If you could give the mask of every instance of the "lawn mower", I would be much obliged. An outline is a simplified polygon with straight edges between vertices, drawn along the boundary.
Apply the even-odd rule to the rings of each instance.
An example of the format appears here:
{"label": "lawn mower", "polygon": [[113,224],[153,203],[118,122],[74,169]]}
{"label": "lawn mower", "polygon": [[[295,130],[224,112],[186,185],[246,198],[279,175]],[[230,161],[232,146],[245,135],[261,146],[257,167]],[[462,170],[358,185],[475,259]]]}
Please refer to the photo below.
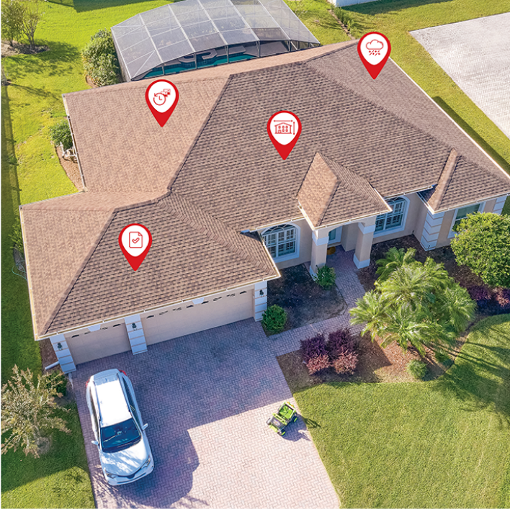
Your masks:
{"label": "lawn mower", "polygon": [[272,415],[267,421],[269,427],[282,436],[286,433],[285,429],[288,424],[297,420],[297,413],[293,406],[290,403],[286,402],[280,406],[277,413]]}

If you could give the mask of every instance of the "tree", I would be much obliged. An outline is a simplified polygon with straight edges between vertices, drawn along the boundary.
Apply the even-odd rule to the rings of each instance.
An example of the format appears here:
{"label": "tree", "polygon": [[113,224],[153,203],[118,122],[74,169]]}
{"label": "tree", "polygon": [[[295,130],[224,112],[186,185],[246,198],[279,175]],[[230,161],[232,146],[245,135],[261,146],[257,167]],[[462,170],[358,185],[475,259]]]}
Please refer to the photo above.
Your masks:
{"label": "tree", "polygon": [[114,84],[118,82],[119,66],[114,45],[110,30],[102,29],[92,36],[90,42],[82,49],[82,59],[85,72],[97,86],[102,86]]}
{"label": "tree", "polygon": [[457,233],[450,243],[458,264],[467,266],[488,285],[494,287],[510,287],[510,216],[490,213],[479,213],[469,216],[461,221],[457,229]]}
{"label": "tree", "polygon": [[67,433],[71,432],[62,418],[54,416],[57,408],[63,411],[69,410],[59,407],[55,401],[55,396],[63,397],[56,389],[61,383],[58,377],[38,374],[36,385],[31,370],[21,371],[14,365],[13,376],[2,388],[2,414],[1,431],[2,435],[6,434],[7,438],[2,442],[1,454],[5,454],[10,448],[16,451],[18,447],[22,447],[26,455],[30,454],[39,458],[39,452],[44,443],[49,443],[48,434],[54,429]]}
{"label": "tree", "polygon": [[376,261],[376,264],[379,266],[376,272],[379,275],[378,282],[385,281],[396,268],[416,262],[415,257],[416,250],[411,248],[406,251],[403,248],[399,249],[393,247],[390,248],[385,257]]}
{"label": "tree", "polygon": [[73,142],[68,120],[65,118],[53,125],[50,129],[50,137],[52,142],[56,145],[62,144],[64,150],[68,150],[73,146]]}
{"label": "tree", "polygon": [[35,41],[34,37],[37,26],[42,16],[41,7],[41,0],[21,0],[24,10],[23,20],[21,28],[21,32],[27,37],[29,43],[30,49],[35,49]]}
{"label": "tree", "polygon": [[[350,311],[353,325],[365,323],[364,333],[369,332],[373,341],[377,337],[381,338],[383,349],[395,341],[405,352],[410,344],[424,357],[426,346],[442,346],[451,344],[459,333],[465,329],[474,316],[475,304],[470,298],[468,292],[449,277],[442,264],[437,264],[429,257],[424,264],[413,260],[414,250],[409,250],[406,254],[396,250],[387,254],[384,263],[379,264],[382,268],[381,272],[387,278],[382,281],[378,280],[376,288],[357,301],[357,307]],[[387,270],[391,263],[394,267],[392,271]]]}
{"label": "tree", "polygon": [[2,0],[1,11],[1,20],[2,34],[9,42],[12,47],[14,40],[19,40],[22,33],[22,29],[25,7],[19,0]]}

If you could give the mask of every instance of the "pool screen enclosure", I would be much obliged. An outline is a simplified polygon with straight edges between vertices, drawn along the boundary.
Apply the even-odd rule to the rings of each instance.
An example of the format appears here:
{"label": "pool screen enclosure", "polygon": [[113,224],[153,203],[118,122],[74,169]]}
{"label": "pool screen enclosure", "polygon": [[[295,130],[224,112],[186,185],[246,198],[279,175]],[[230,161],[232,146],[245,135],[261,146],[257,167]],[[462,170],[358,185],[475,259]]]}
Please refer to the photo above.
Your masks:
{"label": "pool screen enclosure", "polygon": [[242,60],[267,56],[319,46],[319,42],[282,0],[183,0],[139,14],[111,28],[124,80],[130,81],[172,74],[184,71]]}

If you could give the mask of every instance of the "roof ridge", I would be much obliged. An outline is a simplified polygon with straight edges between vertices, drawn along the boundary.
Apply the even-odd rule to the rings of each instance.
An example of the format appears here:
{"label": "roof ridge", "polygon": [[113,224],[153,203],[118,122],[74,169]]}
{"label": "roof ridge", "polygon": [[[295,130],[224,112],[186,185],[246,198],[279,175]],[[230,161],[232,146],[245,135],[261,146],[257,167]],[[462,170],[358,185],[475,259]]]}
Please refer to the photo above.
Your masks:
{"label": "roof ridge", "polygon": [[[260,269],[268,269],[260,261],[253,258],[248,255],[247,251],[236,245],[235,241],[243,242],[243,240],[249,238],[236,230],[226,222],[215,217],[212,213],[193,203],[186,197],[175,191],[170,193],[160,200],[161,204],[178,215],[180,219],[196,230],[201,230],[216,242],[229,251],[254,266]],[[191,211],[198,212],[199,216],[192,217],[185,213]],[[175,207],[176,203],[172,203],[172,199],[177,200],[179,206]],[[234,242],[227,241],[229,237]],[[235,234],[236,238],[232,238]]]}
{"label": "roof ridge", "polygon": [[460,158],[456,150],[452,148],[445,164],[439,178],[438,183],[428,201],[429,205],[436,211],[442,200],[450,183]]}
{"label": "roof ridge", "polygon": [[319,217],[318,224],[322,224],[322,221],[326,213],[337,190],[340,183],[340,179],[336,172],[331,166],[327,157],[325,157],[322,153],[318,152],[312,161],[311,166],[317,155],[323,160],[327,167],[333,174],[335,178],[335,183],[331,190],[329,196],[324,204],[323,210],[321,212]]}

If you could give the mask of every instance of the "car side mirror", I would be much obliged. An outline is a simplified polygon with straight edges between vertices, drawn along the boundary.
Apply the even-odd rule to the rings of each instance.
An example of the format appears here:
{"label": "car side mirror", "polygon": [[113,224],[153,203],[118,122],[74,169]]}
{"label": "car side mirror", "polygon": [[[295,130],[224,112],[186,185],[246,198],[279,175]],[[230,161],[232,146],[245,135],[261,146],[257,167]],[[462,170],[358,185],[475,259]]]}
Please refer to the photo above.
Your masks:
{"label": "car side mirror", "polygon": [[97,446],[99,445],[98,442],[99,441],[93,440],[92,439],[91,443]]}
{"label": "car side mirror", "polygon": [[144,424],[142,427],[142,430],[145,430],[148,426],[148,424]]}

